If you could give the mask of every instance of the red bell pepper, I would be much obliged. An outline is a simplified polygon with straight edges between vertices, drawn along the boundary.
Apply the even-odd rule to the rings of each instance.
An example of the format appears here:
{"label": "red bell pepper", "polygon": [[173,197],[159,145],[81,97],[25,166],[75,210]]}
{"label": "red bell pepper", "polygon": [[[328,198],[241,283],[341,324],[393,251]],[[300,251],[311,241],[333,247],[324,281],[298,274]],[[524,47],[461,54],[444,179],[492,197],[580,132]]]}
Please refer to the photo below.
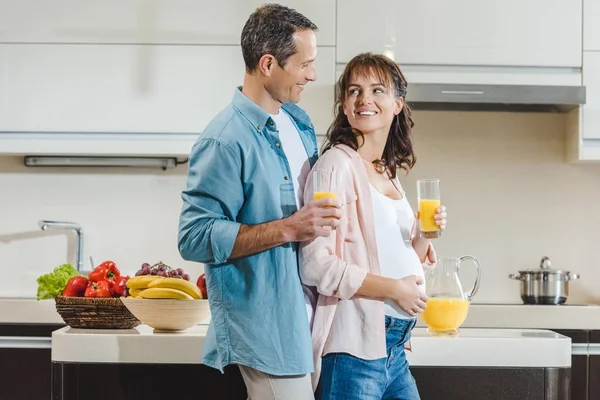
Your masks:
{"label": "red bell pepper", "polygon": [[95,282],[99,282],[105,280],[109,281],[111,286],[117,281],[120,276],[120,272],[117,267],[115,263],[111,261],[105,261],[89,273],[88,277],[90,281]]}
{"label": "red bell pepper", "polygon": [[120,297],[125,296],[126,283],[131,278],[128,276],[120,276],[115,282],[113,286],[112,287],[112,293],[114,297]]}
{"label": "red bell pepper", "polygon": [[85,292],[85,297],[94,297],[103,298],[112,297],[109,281],[104,280],[97,282],[89,281],[87,288]]}
{"label": "red bell pepper", "polygon": [[203,296],[203,299],[207,299],[208,298],[207,291],[206,283],[205,274],[203,274],[199,276],[199,277],[196,284],[197,286],[200,290]]}
{"label": "red bell pepper", "polygon": [[62,293],[62,296],[75,297],[83,297],[85,293],[86,289],[88,285],[88,279],[84,276],[78,275],[80,276],[75,276],[70,279],[65,286]]}

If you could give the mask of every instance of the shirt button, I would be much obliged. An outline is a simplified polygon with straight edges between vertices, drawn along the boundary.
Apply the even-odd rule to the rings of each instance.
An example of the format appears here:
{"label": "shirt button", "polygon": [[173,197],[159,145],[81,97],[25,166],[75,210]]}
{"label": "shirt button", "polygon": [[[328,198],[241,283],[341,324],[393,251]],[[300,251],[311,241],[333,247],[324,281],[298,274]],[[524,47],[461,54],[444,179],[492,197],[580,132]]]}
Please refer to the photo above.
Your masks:
{"label": "shirt button", "polygon": [[281,147],[281,143],[280,142],[276,142],[275,146],[276,144],[276,147],[280,148],[278,147]]}
{"label": "shirt button", "polygon": [[257,127],[258,132],[259,131],[262,130],[262,126],[260,125],[258,126]]}
{"label": "shirt button", "polygon": [[289,176],[286,175],[284,178],[285,180],[289,180]]}
{"label": "shirt button", "polygon": [[268,120],[270,121],[268,122],[271,127],[272,125],[273,127],[274,123],[272,120]]}

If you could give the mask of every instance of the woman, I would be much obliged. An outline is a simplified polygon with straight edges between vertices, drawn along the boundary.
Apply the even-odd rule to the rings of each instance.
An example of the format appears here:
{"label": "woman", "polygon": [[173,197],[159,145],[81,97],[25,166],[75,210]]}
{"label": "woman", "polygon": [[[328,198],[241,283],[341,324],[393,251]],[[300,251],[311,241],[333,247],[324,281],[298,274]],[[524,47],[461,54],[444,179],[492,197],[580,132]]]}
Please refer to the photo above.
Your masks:
{"label": "woman", "polygon": [[[357,56],[348,63],[338,83],[335,120],[328,131],[323,153],[313,169],[335,170],[337,178],[336,190],[343,213],[341,224],[329,237],[320,237],[301,246],[301,277],[305,285],[315,287],[318,293],[312,328],[315,368],[313,383],[319,399],[420,399],[416,384],[409,370],[404,350],[416,321],[416,315],[425,309],[427,298],[424,293],[423,268],[435,263],[435,253],[429,240],[421,237],[415,217],[396,176],[397,169],[411,170],[415,162],[411,132],[413,125],[410,108],[404,102],[407,84],[399,67],[386,56],[365,53]],[[445,206],[441,206],[435,216],[436,222],[442,231],[446,224]],[[312,173],[305,187],[305,202],[313,199]]]}

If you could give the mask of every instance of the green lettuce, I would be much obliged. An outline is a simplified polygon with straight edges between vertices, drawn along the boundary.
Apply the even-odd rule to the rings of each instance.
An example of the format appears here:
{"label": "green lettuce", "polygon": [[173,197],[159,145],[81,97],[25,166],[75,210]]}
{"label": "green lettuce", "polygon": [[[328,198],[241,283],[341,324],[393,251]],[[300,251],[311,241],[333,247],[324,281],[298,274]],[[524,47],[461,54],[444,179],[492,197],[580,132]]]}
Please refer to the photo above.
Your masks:
{"label": "green lettuce", "polygon": [[37,292],[37,300],[46,299],[51,299],[62,294],[64,288],[70,279],[74,276],[81,275],[71,264],[64,264],[57,267],[50,273],[41,276],[37,278],[38,287]]}

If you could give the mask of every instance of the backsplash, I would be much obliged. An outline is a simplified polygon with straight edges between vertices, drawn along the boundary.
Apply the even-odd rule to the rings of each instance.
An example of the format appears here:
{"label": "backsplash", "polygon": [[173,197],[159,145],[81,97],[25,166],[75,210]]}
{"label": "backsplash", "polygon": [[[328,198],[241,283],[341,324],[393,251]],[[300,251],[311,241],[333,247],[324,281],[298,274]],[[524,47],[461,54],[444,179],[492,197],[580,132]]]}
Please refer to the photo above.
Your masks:
{"label": "backsplash", "polygon": [[[600,266],[594,251],[600,241],[600,216],[594,206],[600,199],[600,164],[578,165],[565,163],[565,115],[539,114],[433,112],[414,112],[417,163],[414,169],[401,179],[413,208],[416,203],[416,178],[432,177],[441,179],[442,202],[448,207],[448,230],[435,243],[439,255],[475,255],[482,262],[482,281],[475,302],[519,302],[520,283],[508,279],[508,274],[527,268],[538,268],[541,256],[550,256],[554,267],[581,274],[581,280],[570,283],[568,303],[600,303]],[[37,285],[34,279],[66,261],[75,263],[75,235],[66,231],[41,231],[36,224],[39,219],[70,220],[81,224],[85,234],[84,267],[89,270],[91,255],[96,264],[107,259],[113,260],[125,273],[133,274],[143,262],[162,262],[184,268],[194,280],[203,270],[201,265],[183,261],[178,254],[176,240],[182,190],[185,186],[186,166],[180,166],[174,171],[116,169],[27,169],[19,157],[0,157],[0,259],[0,273],[11,278],[0,281],[0,297],[34,297]],[[472,275],[465,264],[465,286],[470,286]]]}
{"label": "backsplash", "polygon": [[[600,215],[593,205],[600,203],[600,164],[566,164],[565,159],[565,116],[557,114],[535,114],[423,112],[414,114],[417,161],[415,168],[402,180],[413,207],[416,203],[416,178],[435,177],[440,179],[442,203],[448,208],[448,229],[435,243],[438,254],[456,256],[471,254],[477,256],[482,265],[482,281],[474,302],[520,302],[520,282],[508,279],[508,274],[530,268],[538,268],[542,256],[548,256],[552,261],[552,268],[572,271],[581,275],[581,279],[569,283],[568,304],[587,303],[600,303],[600,262],[594,255],[600,241]],[[468,274],[465,264],[465,286],[470,287],[473,274]]]}

